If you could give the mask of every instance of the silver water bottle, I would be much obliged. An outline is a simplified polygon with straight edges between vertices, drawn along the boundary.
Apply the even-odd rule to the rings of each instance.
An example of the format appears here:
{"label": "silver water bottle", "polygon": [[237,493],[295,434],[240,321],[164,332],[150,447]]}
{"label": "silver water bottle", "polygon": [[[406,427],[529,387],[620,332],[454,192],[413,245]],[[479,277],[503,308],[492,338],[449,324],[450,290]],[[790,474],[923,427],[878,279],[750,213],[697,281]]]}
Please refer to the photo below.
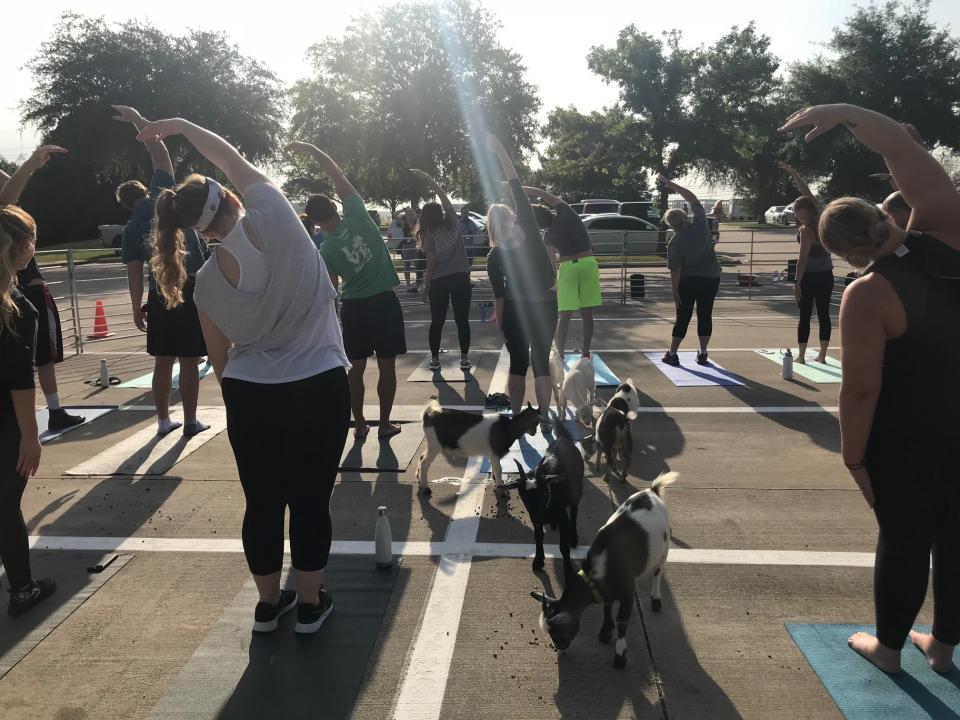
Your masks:
{"label": "silver water bottle", "polygon": [[782,379],[789,380],[793,379],[793,356],[790,348],[787,348],[782,358]]}
{"label": "silver water bottle", "polygon": [[388,507],[379,505],[377,521],[375,529],[375,555],[377,567],[383,569],[391,567],[393,563],[392,542],[392,535],[388,515]]}
{"label": "silver water bottle", "polygon": [[110,379],[107,364],[105,359],[101,359],[99,375],[100,375],[100,385],[101,389],[107,389],[110,385]]}

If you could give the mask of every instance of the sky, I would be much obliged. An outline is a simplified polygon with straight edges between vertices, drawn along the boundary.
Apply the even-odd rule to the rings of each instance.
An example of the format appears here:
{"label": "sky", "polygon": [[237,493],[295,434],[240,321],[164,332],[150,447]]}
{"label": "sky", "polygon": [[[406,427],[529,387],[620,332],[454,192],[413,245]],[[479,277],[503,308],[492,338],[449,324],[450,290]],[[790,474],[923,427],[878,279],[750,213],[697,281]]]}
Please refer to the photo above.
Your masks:
{"label": "sky", "polygon": [[[760,2],[756,0],[685,0],[674,13],[663,13],[666,3],[631,3],[620,0],[592,0],[585,2],[526,0],[483,0],[483,5],[496,14],[504,24],[499,35],[502,44],[520,54],[527,68],[527,80],[538,87],[543,106],[542,117],[553,107],[573,105],[583,113],[616,103],[617,86],[607,85],[587,68],[586,57],[592,46],[614,44],[619,30],[631,23],[652,34],[675,28],[681,28],[686,45],[710,44],[733,26],[755,21],[760,32],[770,36],[772,51],[785,63],[806,59],[822,51],[820,46],[854,9],[856,3],[839,0],[805,0],[801,2]],[[111,0],[22,3],[17,5],[16,28],[7,28],[0,49],[0,64],[3,68],[0,101],[0,154],[12,160],[30,152],[39,139],[32,127],[21,127],[19,105],[32,91],[30,73],[23,67],[50,35],[58,18],[66,11],[100,17],[117,22],[133,19],[151,22],[164,31],[174,33],[189,28],[226,31],[243,52],[263,61],[289,84],[307,75],[306,48],[326,36],[341,34],[353,16],[393,4],[382,0],[355,0],[350,3],[306,3],[278,0],[247,10],[245,4],[168,0],[158,4]],[[939,26],[948,25],[960,33],[960,0],[931,0],[930,16]]]}

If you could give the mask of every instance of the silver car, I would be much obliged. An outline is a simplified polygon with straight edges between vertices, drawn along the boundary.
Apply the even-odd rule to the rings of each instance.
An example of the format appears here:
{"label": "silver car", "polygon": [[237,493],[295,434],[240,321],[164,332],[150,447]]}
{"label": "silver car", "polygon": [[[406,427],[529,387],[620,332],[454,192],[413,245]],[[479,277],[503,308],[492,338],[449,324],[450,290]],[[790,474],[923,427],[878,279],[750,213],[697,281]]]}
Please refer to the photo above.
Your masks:
{"label": "silver car", "polygon": [[656,254],[659,236],[659,229],[651,223],[635,217],[609,213],[581,215],[581,219],[588,233],[595,252],[599,254],[610,254],[621,253],[626,249],[627,253],[645,255]]}

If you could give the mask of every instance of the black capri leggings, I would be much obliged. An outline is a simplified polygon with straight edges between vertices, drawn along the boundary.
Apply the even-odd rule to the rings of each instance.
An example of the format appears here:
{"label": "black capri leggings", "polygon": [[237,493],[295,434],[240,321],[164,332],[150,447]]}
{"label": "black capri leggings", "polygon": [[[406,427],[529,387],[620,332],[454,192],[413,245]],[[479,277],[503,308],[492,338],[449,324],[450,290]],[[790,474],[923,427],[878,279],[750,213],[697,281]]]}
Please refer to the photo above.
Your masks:
{"label": "black capri leggings", "polygon": [[690,276],[681,280],[678,287],[679,301],[677,308],[676,319],[672,334],[674,338],[684,339],[695,307],[697,315],[697,333],[699,337],[710,337],[712,333],[712,310],[719,287],[720,278],[711,278]]}
{"label": "black capri leggings", "polygon": [[946,443],[935,449],[905,447],[901,439],[889,443],[897,453],[869,453],[866,462],[875,495],[874,511],[878,520],[879,530],[874,577],[874,596],[878,640],[887,647],[900,650],[922,606],[927,592],[931,552],[933,557],[934,637],[946,645],[960,644],[960,490],[957,475],[960,453]]}
{"label": "black capri leggings", "polygon": [[293,568],[304,571],[316,571],[326,567],[331,544],[332,530],[329,503],[349,426],[350,395],[346,372],[341,366],[306,379],[282,384],[263,384],[225,378],[221,385],[227,413],[227,427],[246,501],[242,532],[244,552],[251,572],[255,575],[266,575],[282,570],[284,550],[284,520],[286,508],[290,509],[289,529]]}
{"label": "black capri leggings", "polygon": [[814,303],[816,304],[819,328],[819,338],[821,342],[830,341],[832,329],[830,313],[830,302],[834,285],[834,278],[832,270],[825,271],[805,272],[800,283],[801,296],[798,304],[800,312],[800,317],[798,325],[798,343],[807,344],[810,333],[810,324]]}
{"label": "black capri leggings", "polygon": [[28,536],[21,510],[21,499],[28,480],[16,470],[19,457],[20,432],[14,417],[0,417],[0,559],[5,569],[11,588],[20,589],[31,583]]}
{"label": "black capri leggings", "polygon": [[431,320],[429,331],[429,343],[431,354],[435,357],[439,354],[443,327],[445,323],[449,304],[452,302],[455,321],[457,326],[460,352],[465,355],[469,350],[471,341],[471,332],[469,322],[469,312],[472,293],[468,272],[456,274],[433,279],[430,286],[429,297]]}
{"label": "black capri leggings", "polygon": [[502,320],[505,342],[510,358],[510,375],[524,376],[532,363],[534,377],[550,376],[549,355],[554,336],[558,314],[556,298],[545,301],[520,301],[507,298],[504,304],[504,316]]}

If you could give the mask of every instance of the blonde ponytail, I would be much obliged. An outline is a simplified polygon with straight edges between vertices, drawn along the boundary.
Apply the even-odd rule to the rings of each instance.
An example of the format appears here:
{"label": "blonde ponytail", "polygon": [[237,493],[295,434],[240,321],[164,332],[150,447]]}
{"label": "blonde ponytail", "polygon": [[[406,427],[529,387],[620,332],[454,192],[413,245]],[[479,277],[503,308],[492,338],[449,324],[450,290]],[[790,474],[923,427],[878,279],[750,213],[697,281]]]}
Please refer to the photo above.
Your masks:
{"label": "blonde ponytail", "polygon": [[15,321],[20,315],[20,311],[11,294],[17,283],[17,261],[24,248],[24,244],[34,240],[36,232],[36,223],[28,213],[16,205],[0,206],[0,331],[15,334]]}
{"label": "blonde ponytail", "polygon": [[155,215],[150,240],[153,250],[150,265],[158,291],[168,309],[174,308],[183,303],[182,290],[187,278],[185,263],[186,252],[184,234],[179,225],[177,214],[178,195],[174,190],[164,189],[156,200]]}

